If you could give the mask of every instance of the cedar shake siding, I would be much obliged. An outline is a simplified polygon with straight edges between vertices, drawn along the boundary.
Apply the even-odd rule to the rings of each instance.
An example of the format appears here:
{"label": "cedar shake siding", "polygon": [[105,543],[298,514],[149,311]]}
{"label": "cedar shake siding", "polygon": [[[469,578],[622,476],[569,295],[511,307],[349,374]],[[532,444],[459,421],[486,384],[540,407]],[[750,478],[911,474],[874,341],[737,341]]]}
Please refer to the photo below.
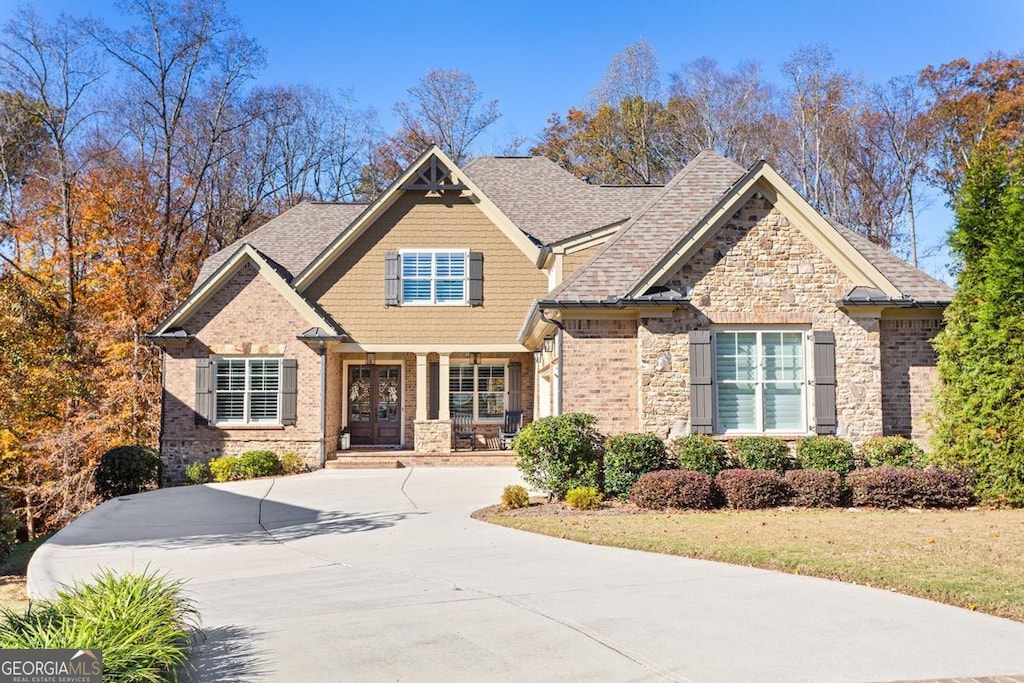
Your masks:
{"label": "cedar shake siding", "polygon": [[[833,331],[835,338],[838,435],[857,442],[882,433],[881,372],[879,353],[879,321],[873,317],[855,318],[838,309],[835,302],[853,287],[849,279],[765,198],[751,198],[687,263],[668,279],[668,287],[690,295],[691,304],[666,318],[642,318],[639,326],[640,430],[666,434],[690,423],[689,372],[689,331],[737,326]],[[808,423],[814,420],[813,399],[807,413]],[[805,371],[808,378],[815,376],[809,360]]]}
{"label": "cedar shake siding", "polygon": [[601,245],[597,245],[578,251],[563,255],[562,274],[563,279],[567,278],[586,261],[598,251]]}
{"label": "cedar shake siding", "polygon": [[[247,263],[184,323],[184,329],[196,338],[183,347],[165,348],[163,426],[161,443],[165,479],[171,482],[183,482],[186,465],[221,455],[236,455],[244,451],[267,448],[278,453],[292,451],[301,455],[310,467],[319,467],[320,400],[320,360],[317,353],[295,338],[310,325],[251,264]],[[223,428],[196,425],[196,360],[214,355],[278,357],[296,359],[298,388],[295,425],[287,426]]]}
{"label": "cedar shake siding", "polygon": [[[303,293],[306,298],[317,303],[358,343],[438,343],[515,343],[525,314],[534,299],[542,298],[547,293],[547,278],[523,252],[467,198],[428,197],[422,192],[408,191],[351,245]],[[405,249],[446,249],[466,249],[483,253],[483,305],[419,305],[385,306],[385,253]]]}
{"label": "cedar shake siding", "polygon": [[932,431],[927,417],[933,406],[933,395],[938,379],[936,366],[937,356],[931,342],[942,327],[942,319],[937,315],[931,318],[913,319],[888,319],[884,315],[880,323],[881,331],[882,408],[884,433],[888,435],[900,435],[912,439],[923,447],[927,447]]}

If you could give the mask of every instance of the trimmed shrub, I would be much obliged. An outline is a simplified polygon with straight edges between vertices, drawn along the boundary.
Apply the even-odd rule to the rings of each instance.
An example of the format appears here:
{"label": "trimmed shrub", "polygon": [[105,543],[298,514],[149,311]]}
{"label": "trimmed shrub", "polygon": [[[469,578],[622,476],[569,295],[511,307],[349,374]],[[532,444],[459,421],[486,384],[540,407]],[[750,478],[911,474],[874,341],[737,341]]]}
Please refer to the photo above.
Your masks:
{"label": "trimmed shrub", "polygon": [[523,487],[519,485],[509,485],[504,488],[501,498],[501,508],[507,510],[524,508],[529,506],[529,498],[528,491]]}
{"label": "trimmed shrub", "polygon": [[25,614],[6,609],[0,610],[0,649],[101,649],[103,656],[103,679],[111,681],[152,681],[177,680],[179,671],[188,666],[190,650],[198,633],[198,613],[193,603],[183,596],[183,583],[152,574],[127,574],[119,576],[105,569],[90,581],[59,590],[55,599],[33,603]]}
{"label": "trimmed shrub", "polygon": [[798,441],[795,453],[801,466],[805,469],[835,472],[842,476],[855,469],[853,444],[845,440],[834,436],[814,436]]}
{"label": "trimmed shrub", "polygon": [[925,463],[925,454],[922,448],[909,439],[902,436],[886,436],[871,438],[863,443],[856,453],[861,467],[867,468],[888,466],[893,467],[923,467]]}
{"label": "trimmed shrub", "polygon": [[729,459],[728,452],[724,443],[704,434],[693,434],[674,440],[671,445],[673,453],[680,469],[704,473],[713,477],[729,466]]}
{"label": "trimmed shrub", "polygon": [[840,475],[833,471],[807,469],[787,471],[784,476],[786,482],[790,488],[792,495],[790,503],[797,506],[817,508],[836,507],[842,504],[843,487]]}
{"label": "trimmed shrub", "polygon": [[18,516],[13,513],[10,503],[6,496],[0,495],[0,563],[6,560],[17,541],[17,532],[20,527],[20,520]]}
{"label": "trimmed shrub", "polygon": [[223,456],[214,458],[209,461],[209,467],[213,481],[218,482],[224,482],[236,480],[243,478],[240,471],[240,461],[238,456]]}
{"label": "trimmed shrub", "polygon": [[705,473],[683,470],[664,470],[641,475],[633,486],[630,492],[630,500],[639,507],[645,509],[664,509],[668,508],[705,510],[717,507],[719,503],[719,496],[712,477]]}
{"label": "trimmed shrub", "polygon": [[641,434],[624,434],[611,437],[606,441],[604,459],[605,491],[610,495],[626,498],[635,482],[641,475],[651,472],[666,469],[670,466],[668,460],[664,441],[655,434],[645,433]]}
{"label": "trimmed shrub", "polygon": [[739,469],[731,469],[720,472],[715,479],[715,483],[724,495],[726,503],[732,509],[756,509],[776,507],[787,503],[791,495],[789,487],[782,475],[774,471]]}
{"label": "trimmed shrub", "polygon": [[596,509],[604,498],[596,487],[576,487],[568,491],[565,496],[565,502],[568,507],[581,510],[589,510]]}
{"label": "trimmed shrub", "polygon": [[596,428],[597,417],[583,413],[570,413],[557,416],[546,417],[531,422],[514,438],[512,445],[517,455],[517,466],[527,483],[537,489],[548,491],[555,497],[563,498],[568,490],[583,486],[600,488],[602,471],[601,436]]}
{"label": "trimmed shrub", "polygon": [[286,452],[281,455],[280,460],[281,471],[286,474],[297,474],[307,472],[308,468],[301,456],[294,452]]}
{"label": "trimmed shrub", "polygon": [[186,476],[191,483],[198,484],[203,484],[208,483],[213,480],[209,463],[203,462],[195,462],[187,466],[186,471]]}
{"label": "trimmed shrub", "polygon": [[137,445],[115,447],[101,456],[94,474],[94,484],[97,495],[104,501],[115,497],[130,495],[158,487],[160,474],[161,461],[158,453],[149,447]]}
{"label": "trimmed shrub", "polygon": [[958,508],[968,506],[972,501],[966,479],[959,474],[930,467],[924,470],[906,467],[877,467],[857,470],[847,475],[847,484],[851,490],[854,504],[888,509],[896,509],[909,506],[916,507]]}
{"label": "trimmed shrub", "polygon": [[730,448],[742,467],[749,469],[782,472],[790,468],[789,452],[786,443],[779,438],[764,436],[748,436],[734,439],[730,443]]}
{"label": "trimmed shrub", "polygon": [[281,472],[281,463],[274,451],[264,450],[254,450],[242,453],[239,457],[238,471],[241,478],[246,479],[273,475]]}

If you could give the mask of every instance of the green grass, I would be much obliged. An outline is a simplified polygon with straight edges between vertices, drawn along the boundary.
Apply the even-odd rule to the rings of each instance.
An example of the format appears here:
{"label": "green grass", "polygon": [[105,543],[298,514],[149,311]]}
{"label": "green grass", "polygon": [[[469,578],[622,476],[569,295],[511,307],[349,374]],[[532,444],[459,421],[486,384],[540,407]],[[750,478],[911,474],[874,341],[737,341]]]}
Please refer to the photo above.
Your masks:
{"label": "green grass", "polygon": [[483,518],[500,525],[583,542],[686,556],[816,576],[882,588],[1024,621],[1024,510],[912,511],[778,510],[742,512],[618,514],[541,514],[535,509],[526,514],[495,511],[482,514]]}

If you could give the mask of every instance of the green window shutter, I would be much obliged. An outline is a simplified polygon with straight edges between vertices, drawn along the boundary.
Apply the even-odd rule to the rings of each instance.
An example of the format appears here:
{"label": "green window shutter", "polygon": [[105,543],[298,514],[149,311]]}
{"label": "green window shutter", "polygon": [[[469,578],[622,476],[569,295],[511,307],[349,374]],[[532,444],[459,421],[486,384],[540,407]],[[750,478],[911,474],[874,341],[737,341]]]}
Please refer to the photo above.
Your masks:
{"label": "green window shutter", "polygon": [[469,294],[468,299],[471,306],[481,306],[483,303],[483,256],[482,252],[470,252],[469,257]]}
{"label": "green window shutter", "polygon": [[212,374],[213,368],[210,358],[195,358],[195,369],[196,385],[194,415],[194,421],[196,425],[204,426],[209,424],[212,418]]}
{"label": "green window shutter", "polygon": [[814,331],[814,383],[815,429],[817,434],[835,434],[837,430],[836,385],[835,334],[831,331]]}
{"label": "green window shutter", "polygon": [[508,399],[506,409],[510,411],[522,411],[522,364],[518,362],[511,362],[508,366],[508,376],[507,380],[508,392]]}
{"label": "green window shutter", "polygon": [[429,364],[429,376],[428,409],[427,416],[429,420],[435,420],[439,419],[440,383],[440,363],[433,362]]}
{"label": "green window shutter", "polygon": [[400,305],[400,259],[397,251],[390,251],[385,253],[385,306]]}
{"label": "green window shutter", "polygon": [[283,425],[295,425],[297,420],[297,359],[285,358],[282,362],[281,382],[282,392],[281,420]]}
{"label": "green window shutter", "polygon": [[690,432],[696,434],[712,434],[714,429],[714,409],[712,376],[713,360],[712,337],[710,330],[696,330],[689,333],[690,374],[689,378],[690,408]]}

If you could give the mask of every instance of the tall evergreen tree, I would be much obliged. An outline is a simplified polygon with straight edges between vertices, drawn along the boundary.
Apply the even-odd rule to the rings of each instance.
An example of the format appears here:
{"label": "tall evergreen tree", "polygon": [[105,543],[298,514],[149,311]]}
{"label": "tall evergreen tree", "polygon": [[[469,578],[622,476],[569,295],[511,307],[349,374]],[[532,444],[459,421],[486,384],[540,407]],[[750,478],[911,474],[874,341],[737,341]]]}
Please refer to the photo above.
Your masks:
{"label": "tall evergreen tree", "polygon": [[976,490],[983,503],[1024,505],[1024,173],[1009,162],[1006,149],[989,151],[982,151],[970,166],[955,203],[957,222],[949,240],[958,262],[958,290],[946,312],[946,326],[935,342],[939,355],[938,369],[941,381],[935,455],[945,464],[966,465],[978,474]]}

